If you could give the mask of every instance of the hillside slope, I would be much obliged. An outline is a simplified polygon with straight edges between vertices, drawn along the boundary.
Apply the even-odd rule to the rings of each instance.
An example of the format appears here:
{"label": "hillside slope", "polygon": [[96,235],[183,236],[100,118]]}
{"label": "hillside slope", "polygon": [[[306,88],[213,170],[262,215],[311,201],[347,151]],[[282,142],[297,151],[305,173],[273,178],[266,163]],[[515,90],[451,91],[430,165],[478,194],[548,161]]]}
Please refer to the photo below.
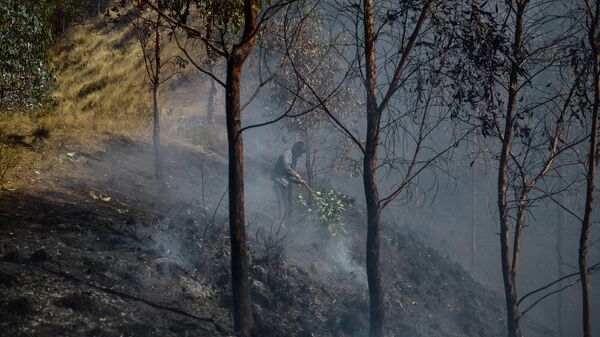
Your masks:
{"label": "hillside slope", "polygon": [[[151,161],[151,146],[121,138],[108,143],[103,151],[78,153],[74,160],[64,159],[50,171],[43,172],[26,188],[0,194],[0,292],[0,328],[10,336],[62,335],[85,336],[226,336],[231,334],[229,254],[225,207],[217,208],[224,189],[223,161],[178,147],[167,147],[169,176],[165,185],[157,185],[152,179],[151,167],[143,164]],[[303,228],[292,229],[280,243],[256,232],[269,226],[261,222],[261,213],[247,212],[256,224],[250,225],[252,294],[259,336],[364,336],[367,330],[368,306],[366,287],[357,275],[329,260],[323,252],[331,240],[325,233],[320,241],[307,242],[300,239]],[[462,269],[412,238],[386,227],[384,241],[384,261],[390,331],[396,336],[502,336],[502,301],[472,280]],[[362,254],[361,213],[351,215],[357,222],[347,244],[352,260],[359,265]],[[300,248],[305,254],[302,261],[285,253],[289,247]],[[95,197],[110,197],[109,202]]]}
{"label": "hillside slope", "polygon": [[[29,145],[29,136],[39,124],[49,128],[50,138],[34,146],[24,146],[26,155],[18,169],[19,189],[0,192],[0,332],[7,336],[231,336],[231,294],[226,205],[226,162],[219,145],[223,137],[215,130],[209,133],[202,122],[206,87],[192,72],[165,87],[165,173],[165,184],[157,184],[152,178],[152,154],[148,129],[147,98],[135,44],[124,30],[111,31],[101,23],[77,28],[57,51],[57,109],[39,120],[18,121],[23,128],[10,128]],[[257,336],[365,336],[368,328],[368,301],[364,275],[364,216],[359,205],[347,214],[352,233],[342,241],[334,240],[320,227],[273,228],[269,194],[247,198],[248,231],[251,243],[251,276]],[[414,237],[390,224],[384,228],[383,261],[387,295],[388,329],[393,336],[503,336],[502,300],[475,282],[457,265],[421,244]],[[268,166],[248,158],[246,186],[269,186]],[[530,336],[552,336],[540,330]]]}

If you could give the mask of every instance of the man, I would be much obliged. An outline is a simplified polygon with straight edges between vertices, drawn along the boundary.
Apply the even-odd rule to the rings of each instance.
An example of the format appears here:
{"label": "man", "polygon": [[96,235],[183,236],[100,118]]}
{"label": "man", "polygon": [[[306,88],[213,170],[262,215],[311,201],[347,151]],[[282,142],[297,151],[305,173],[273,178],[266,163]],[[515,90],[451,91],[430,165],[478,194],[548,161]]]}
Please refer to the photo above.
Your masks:
{"label": "man", "polygon": [[277,198],[278,206],[278,216],[281,221],[289,224],[292,222],[293,212],[293,186],[291,182],[298,184],[304,184],[305,182],[296,170],[297,160],[301,156],[306,152],[306,143],[299,141],[293,145],[292,149],[284,151],[279,157],[275,165],[271,176],[274,181],[274,186]]}

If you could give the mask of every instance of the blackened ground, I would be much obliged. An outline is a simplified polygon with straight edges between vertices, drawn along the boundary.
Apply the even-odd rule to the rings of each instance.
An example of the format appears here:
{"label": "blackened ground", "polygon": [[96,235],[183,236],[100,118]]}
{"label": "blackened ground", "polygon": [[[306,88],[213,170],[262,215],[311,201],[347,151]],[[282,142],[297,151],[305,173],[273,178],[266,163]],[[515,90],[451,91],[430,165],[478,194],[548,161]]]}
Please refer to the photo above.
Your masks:
{"label": "blackened ground", "polygon": [[[228,237],[222,197],[226,169],[220,157],[171,145],[167,152],[165,185],[152,181],[150,146],[117,139],[102,152],[78,153],[76,157],[63,157],[52,169],[31,175],[32,184],[19,190],[0,192],[0,336],[232,336]],[[257,336],[367,336],[368,304],[367,289],[356,274],[333,265],[324,257],[321,248],[331,239],[324,233],[321,242],[295,242],[292,234],[282,243],[267,234],[261,224],[250,228],[252,293]],[[387,295],[388,331],[395,336],[503,336],[502,300],[473,281],[461,268],[420,243],[410,235],[389,225],[384,230],[383,264]],[[356,223],[348,240],[351,259],[362,267],[364,234],[363,215],[356,211],[347,217]],[[304,261],[298,261],[286,255],[285,245],[304,252]],[[266,221],[267,215],[249,210],[249,216],[256,222]],[[537,329],[533,335],[550,336],[545,330]],[[262,234],[255,234],[256,228],[263,228]]]}

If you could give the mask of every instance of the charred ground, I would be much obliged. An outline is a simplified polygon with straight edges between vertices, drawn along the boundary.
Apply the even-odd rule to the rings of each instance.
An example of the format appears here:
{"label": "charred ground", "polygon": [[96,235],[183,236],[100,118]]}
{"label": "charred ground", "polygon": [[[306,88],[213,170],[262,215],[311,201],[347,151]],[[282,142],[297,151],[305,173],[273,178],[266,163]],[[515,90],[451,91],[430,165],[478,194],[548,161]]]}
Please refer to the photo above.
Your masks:
{"label": "charred ground", "polygon": [[[175,145],[169,145],[166,184],[154,184],[151,168],[139,169],[151,160],[151,146],[122,139],[112,139],[102,150],[61,157],[53,167],[28,177],[31,183],[15,191],[3,191],[0,195],[0,327],[4,336],[227,336],[232,335],[229,244],[224,205],[220,204],[226,170],[222,159],[216,153],[201,153]],[[339,267],[325,258],[322,251],[331,241],[325,230],[319,243],[294,239],[303,228],[284,229],[285,235],[271,231],[268,214],[249,209],[251,246],[251,276],[257,336],[365,336],[368,328],[368,291],[357,274]],[[396,336],[499,336],[503,334],[502,303],[499,296],[488,291],[474,281],[456,264],[420,243],[414,236],[389,224],[382,237],[389,318],[388,329]],[[359,205],[346,218],[353,223],[347,243],[351,258],[361,267],[364,254],[364,222]],[[263,163],[250,160],[248,170],[254,174]],[[287,253],[288,248],[305,252],[301,259]],[[539,329],[535,335],[551,336],[549,332]]]}

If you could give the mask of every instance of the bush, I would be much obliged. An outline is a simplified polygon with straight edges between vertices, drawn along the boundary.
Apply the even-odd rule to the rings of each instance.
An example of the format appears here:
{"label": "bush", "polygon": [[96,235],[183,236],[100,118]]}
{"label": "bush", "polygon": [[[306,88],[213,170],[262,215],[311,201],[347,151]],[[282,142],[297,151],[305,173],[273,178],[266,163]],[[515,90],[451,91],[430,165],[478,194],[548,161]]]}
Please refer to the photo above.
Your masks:
{"label": "bush", "polygon": [[311,219],[316,221],[327,227],[328,230],[331,236],[338,236],[342,234],[347,234],[346,225],[343,220],[343,213],[346,208],[354,203],[354,199],[345,194],[332,190],[321,192],[314,192],[312,200],[312,204],[305,199],[299,194],[300,203],[304,206]]}

